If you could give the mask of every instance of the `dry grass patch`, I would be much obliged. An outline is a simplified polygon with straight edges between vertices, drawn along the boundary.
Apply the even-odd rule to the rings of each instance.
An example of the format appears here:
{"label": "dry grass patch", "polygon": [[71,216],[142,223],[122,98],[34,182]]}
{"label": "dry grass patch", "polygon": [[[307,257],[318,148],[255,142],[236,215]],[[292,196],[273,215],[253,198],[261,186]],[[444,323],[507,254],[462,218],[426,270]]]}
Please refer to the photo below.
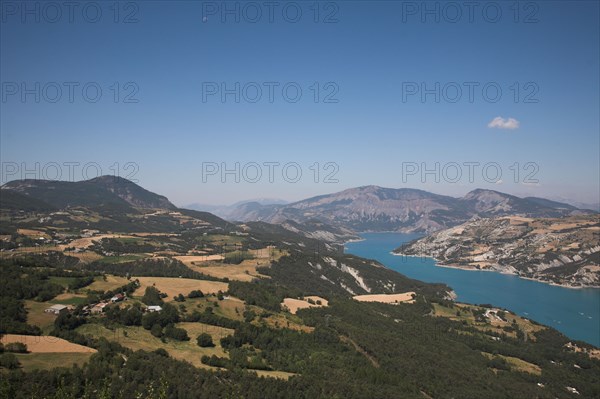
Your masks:
{"label": "dry grass patch", "polygon": [[267,377],[280,379],[287,380],[291,377],[296,375],[298,374],[287,372],[281,371],[277,371],[255,370],[248,370],[248,372],[256,373],[259,377]]}
{"label": "dry grass patch", "polygon": [[[216,298],[213,303],[218,303],[218,307],[214,308],[214,312],[219,315],[235,320],[241,320],[243,317],[243,313],[246,307],[245,302],[237,298],[229,296],[219,302]],[[207,299],[207,304],[211,304],[213,301]]]}
{"label": "dry grass patch", "polygon": [[31,254],[29,253],[41,254],[45,254],[51,252],[61,252],[62,250],[60,246],[52,245],[41,245],[36,247],[19,247],[14,249],[10,254],[20,254],[24,253]]}
{"label": "dry grass patch", "polygon": [[43,231],[39,230],[29,229],[19,228],[18,230],[17,228],[17,233],[32,238],[36,239],[37,238],[42,238],[49,239],[51,238],[48,234]]}
{"label": "dry grass patch", "polygon": [[564,347],[575,352],[588,354],[587,355],[591,358],[592,358],[600,360],[600,349],[584,348],[580,347],[575,344],[571,342],[570,342],[564,345]]}
{"label": "dry grass patch", "polygon": [[136,291],[142,296],[147,287],[153,286],[155,287],[167,295],[166,301],[171,301],[173,297],[180,293],[186,296],[193,290],[199,290],[206,294],[215,294],[219,291],[226,292],[228,289],[228,284],[223,282],[180,278],[160,277],[135,277],[131,278],[140,280],[140,288]]}
{"label": "dry grass patch", "polygon": [[88,247],[94,244],[94,242],[98,242],[105,238],[128,238],[135,239],[136,237],[130,235],[114,234],[104,234],[96,236],[81,238],[76,239],[64,245],[57,246],[62,250],[69,247],[73,247],[83,249]]}
{"label": "dry grass patch", "polygon": [[69,342],[63,339],[52,336],[34,336],[26,335],[6,334],[1,337],[0,340],[3,344],[14,342],[20,342],[26,344],[29,351],[33,353],[94,353],[98,350]]}
{"label": "dry grass patch", "polygon": [[63,253],[66,255],[77,258],[82,262],[86,263],[90,263],[99,260],[103,258],[103,256],[94,252],[90,251],[76,252],[68,251]]}
{"label": "dry grass patch", "polygon": [[230,335],[234,335],[234,330],[217,326],[202,323],[194,322],[184,322],[180,323],[177,323],[176,326],[185,329],[193,342],[196,343],[196,339],[200,334],[205,333],[211,335],[214,344],[218,347],[220,347],[220,339]]}
{"label": "dry grass patch", "polygon": [[52,304],[77,305],[82,303],[86,301],[87,297],[86,295],[81,294],[67,293],[63,293],[48,301],[48,303]]}
{"label": "dry grass patch", "polygon": [[[205,355],[209,356],[216,355],[216,356],[228,358],[228,354],[221,348],[219,340],[215,338],[232,330],[224,329],[200,323],[179,323],[175,326],[186,329],[190,337],[190,341],[182,341],[168,340],[164,344],[159,338],[155,337],[148,331],[139,326],[121,327],[114,330],[110,330],[98,324],[87,324],[82,326],[77,329],[79,333],[91,335],[97,337],[103,337],[133,350],[138,350],[153,351],[160,348],[164,349],[175,359],[188,362],[197,367],[212,369],[212,367],[202,364],[200,358]],[[194,335],[195,332],[204,330],[206,333],[214,332],[213,341],[216,346],[209,348],[202,348],[197,345],[196,338],[199,333]]]}
{"label": "dry grass patch", "polygon": [[506,218],[510,221],[511,226],[512,225],[517,225],[530,224],[528,223],[535,221],[533,220],[535,219],[531,218],[516,216],[511,216]]}
{"label": "dry grass patch", "polygon": [[71,353],[40,353],[16,354],[17,357],[22,366],[23,370],[27,372],[35,370],[50,370],[57,367],[70,367],[75,364],[82,367],[84,363],[88,362],[93,353],[79,353],[73,352]]}
{"label": "dry grass patch", "polygon": [[405,292],[407,293],[389,294],[376,294],[362,295],[354,296],[353,299],[358,301],[365,302],[376,302],[392,304],[401,303],[413,303],[414,301],[415,292]]}
{"label": "dry grass patch", "polygon": [[188,265],[189,268],[200,273],[218,278],[226,278],[239,281],[249,282],[256,278],[270,278],[257,272],[257,267],[264,266],[259,264],[256,260],[245,260],[239,264],[222,264],[210,263],[204,267],[196,264]]}
{"label": "dry grass patch", "polygon": [[225,256],[221,255],[186,255],[182,256],[175,256],[174,258],[180,261],[189,267],[193,266],[197,263],[207,262],[212,261],[223,260]]}
{"label": "dry grass patch", "polygon": [[[285,298],[282,303],[282,306],[288,309],[291,314],[296,314],[298,310],[313,307],[324,307],[328,306],[328,302],[326,299],[316,296],[308,296],[301,299]],[[315,303],[310,303],[309,300],[310,300]],[[320,303],[319,305],[318,300]]]}
{"label": "dry grass patch", "polygon": [[43,331],[47,330],[52,329],[56,316],[44,311],[51,305],[45,302],[38,302],[31,300],[25,300],[25,304],[27,312],[27,323],[40,327]]}
{"label": "dry grass patch", "polygon": [[203,312],[207,307],[211,307],[214,313],[220,316],[226,317],[233,320],[243,320],[243,313],[246,308],[245,302],[237,298],[229,296],[225,296],[223,300],[219,300],[214,296],[206,296],[201,298],[186,298],[186,300],[178,305],[179,306],[183,305],[188,313],[195,311]]}
{"label": "dry grass patch", "polygon": [[[508,363],[512,370],[522,372],[528,373],[536,375],[541,375],[542,371],[540,367],[532,363],[527,362],[521,359],[515,357],[500,355],[496,356],[504,359]],[[481,352],[486,358],[491,359],[495,357],[495,355],[485,352]]]}
{"label": "dry grass patch", "polygon": [[104,291],[109,291],[124,286],[130,282],[124,277],[110,275],[106,275],[106,280],[102,277],[96,277],[95,281],[90,285],[84,288],[91,290]]}
{"label": "dry grass patch", "polygon": [[[314,327],[307,326],[299,322],[294,320],[290,320],[285,314],[274,314],[261,320],[268,326],[272,328],[280,329],[284,328],[292,330],[301,332],[310,333],[314,331]],[[260,324],[259,322],[255,324]]]}
{"label": "dry grass patch", "polygon": [[476,309],[485,311],[486,308],[479,307],[474,305],[456,303],[453,308],[446,307],[434,302],[434,316],[443,317],[453,320],[460,321],[465,321],[480,331],[485,334],[493,333],[500,334],[504,334],[515,339],[516,335],[516,331],[505,331],[504,327],[512,326],[514,321],[520,329],[528,335],[528,339],[532,341],[536,341],[535,333],[541,330],[545,329],[545,327],[533,323],[527,319],[521,317],[508,312],[504,315],[506,321],[499,320],[494,318],[488,319],[488,322],[476,321],[474,315],[469,309]]}
{"label": "dry grass patch", "polygon": [[[196,256],[185,256],[175,257],[183,262],[191,269],[207,275],[219,278],[226,278],[233,280],[248,282],[256,278],[271,278],[261,274],[257,271],[257,268],[270,266],[271,262],[280,258],[285,255],[285,251],[280,251],[273,247],[267,247],[261,249],[245,251],[253,257],[253,259],[246,259],[238,264],[215,263],[214,260],[221,260],[224,258],[220,255]],[[197,258],[193,260],[190,258]]]}
{"label": "dry grass patch", "polygon": [[138,237],[176,237],[181,235],[177,233],[160,233],[142,232],[138,232],[136,233],[132,233],[133,236]]}

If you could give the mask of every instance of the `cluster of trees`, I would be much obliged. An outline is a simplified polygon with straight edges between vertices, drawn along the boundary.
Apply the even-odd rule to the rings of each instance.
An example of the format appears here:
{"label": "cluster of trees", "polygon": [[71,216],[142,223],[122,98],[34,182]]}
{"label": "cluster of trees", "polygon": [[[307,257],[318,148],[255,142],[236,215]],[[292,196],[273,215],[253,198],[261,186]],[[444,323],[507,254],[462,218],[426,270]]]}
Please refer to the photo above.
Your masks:
{"label": "cluster of trees", "polygon": [[0,295],[0,334],[7,333],[34,335],[41,335],[41,330],[36,326],[27,324],[27,313],[24,302],[23,300],[13,298],[9,296]]}
{"label": "cluster of trees", "polygon": [[174,296],[173,299],[176,302],[185,302],[186,299],[184,295],[180,293],[179,294]]}
{"label": "cluster of trees", "polygon": [[197,345],[201,347],[214,347],[215,345],[213,342],[211,334],[203,333],[197,336]]}
{"label": "cluster of trees", "polygon": [[149,306],[160,306],[164,304],[163,298],[166,297],[166,294],[162,294],[157,288],[151,286],[146,288],[145,292],[141,300],[143,303]]}
{"label": "cluster of trees", "polygon": [[98,253],[102,254],[103,252],[124,253],[144,253],[153,252],[157,250],[157,248],[151,244],[146,242],[140,243],[134,240],[123,240],[111,238],[105,238],[99,243],[97,243],[92,246],[92,250]]}
{"label": "cluster of trees", "polygon": [[63,292],[64,288],[61,286],[50,282],[47,275],[38,269],[31,267],[24,268],[17,261],[4,259],[0,261],[0,296],[0,333],[5,333],[28,334],[39,335],[41,332],[38,327],[27,324],[27,314],[24,301],[26,299],[34,299],[40,301],[48,300]]}
{"label": "cluster of trees", "polygon": [[70,272],[64,269],[72,269],[79,263],[79,259],[75,257],[65,255],[60,252],[52,252],[54,251],[42,254],[32,254],[22,255],[17,258],[5,259],[2,260],[3,264],[11,264],[29,268],[47,268],[56,269],[57,273],[61,272],[66,273]]}
{"label": "cluster of trees", "polygon": [[227,328],[234,329],[240,326],[242,322],[235,320],[217,315],[213,311],[212,307],[206,307],[202,313],[196,310],[185,316],[185,322],[199,322],[216,326]]}
{"label": "cluster of trees", "polygon": [[77,328],[87,322],[86,318],[73,313],[61,313],[55,320],[53,329],[49,334],[84,346],[94,346],[95,338],[93,337],[85,336],[76,331]]}
{"label": "cluster of trees", "polygon": [[27,345],[21,342],[10,342],[5,345],[1,343],[0,344],[0,353],[8,352],[17,353],[27,353],[28,351]]}
{"label": "cluster of trees", "polygon": [[223,263],[232,264],[239,264],[243,261],[246,260],[250,260],[254,259],[254,257],[250,252],[242,250],[237,250],[232,252],[224,254],[224,256]]}
{"label": "cluster of trees", "polygon": [[257,280],[253,282],[230,281],[229,286],[228,293],[238,298],[242,299],[249,305],[255,305],[271,311],[279,311],[284,297],[297,297],[302,296],[302,292],[298,290],[290,289],[279,285]]}
{"label": "cluster of trees", "polygon": [[105,309],[105,320],[113,323],[120,324],[126,326],[141,326],[142,324],[143,313],[141,307],[136,303],[132,306],[128,306],[124,308],[117,306],[110,306]]}
{"label": "cluster of trees", "polygon": [[20,367],[20,362],[19,362],[17,357],[12,353],[0,353],[0,368],[5,368],[11,370],[16,369]]}
{"label": "cluster of trees", "polygon": [[213,371],[199,369],[188,363],[175,360],[169,357],[165,350],[157,350],[153,352],[139,351],[134,352],[102,339],[97,344],[98,353],[92,356],[89,363],[82,367],[75,367],[25,373],[19,370],[6,371],[0,380],[0,390],[2,396],[16,399],[38,397],[71,399],[88,398],[113,398],[120,399],[141,397],[149,399],[179,398],[211,397],[242,397],[250,399],[271,398],[275,399],[292,397],[301,398],[314,398],[322,396],[318,388],[311,386],[309,381],[298,381],[290,383],[281,380],[260,378],[249,372]]}
{"label": "cluster of trees", "polygon": [[200,290],[193,290],[188,294],[188,298],[192,299],[193,298],[200,298],[204,297],[204,293]]}
{"label": "cluster of trees", "polygon": [[91,284],[95,281],[95,279],[93,275],[89,275],[84,277],[79,277],[74,280],[68,284],[68,289],[72,291],[83,288]]}
{"label": "cluster of trees", "polygon": [[23,269],[20,265],[2,260],[0,263],[0,283],[3,288],[0,294],[14,298],[21,299],[34,299],[42,302],[53,298],[64,291],[64,287],[49,281],[48,274],[41,270],[33,268]]}
{"label": "cluster of trees", "polygon": [[164,335],[166,338],[170,338],[179,341],[189,341],[190,339],[185,329],[176,327],[172,324],[170,324],[165,327],[164,331]]}
{"label": "cluster of trees", "polygon": [[[190,340],[186,330],[175,326],[180,320],[180,316],[176,307],[168,303],[163,303],[161,312],[149,312],[140,317],[140,325],[145,329],[150,331],[155,336],[161,338],[169,338],[180,341],[185,341]],[[129,315],[133,312],[139,312],[134,308],[125,309],[120,311],[121,315],[122,318],[124,314]]]}
{"label": "cluster of trees", "polygon": [[208,356],[204,354],[201,358],[202,363],[213,367],[226,368],[232,370],[246,369],[257,370],[273,370],[258,353],[250,348],[234,348],[229,351],[229,358],[221,357],[214,355]]}
{"label": "cluster of trees", "polygon": [[64,287],[51,281],[50,276],[63,277],[74,277],[75,279],[69,283],[69,289],[78,289],[91,284],[94,280],[94,273],[63,269],[73,266],[79,260],[52,252],[44,255],[31,255],[17,258],[5,259],[0,260],[0,304],[0,333],[32,334],[36,335],[42,333],[38,327],[27,324],[27,312],[25,308],[24,300],[30,299],[42,302],[49,300],[64,292]]}

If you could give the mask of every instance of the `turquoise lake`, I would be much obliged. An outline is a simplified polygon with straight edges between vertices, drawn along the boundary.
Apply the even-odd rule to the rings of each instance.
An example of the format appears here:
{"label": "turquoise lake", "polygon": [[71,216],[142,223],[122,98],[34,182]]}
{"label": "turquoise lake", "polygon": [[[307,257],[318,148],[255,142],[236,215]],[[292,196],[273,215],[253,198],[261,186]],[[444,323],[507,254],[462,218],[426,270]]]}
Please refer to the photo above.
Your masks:
{"label": "turquoise lake", "polygon": [[600,289],[570,289],[519,278],[513,275],[507,275],[494,272],[476,271],[469,271],[436,266],[434,259],[391,255],[392,249],[421,236],[413,234],[387,233],[362,233],[363,241],[347,243],[345,252],[366,258],[377,260],[389,268],[412,278],[427,282],[435,282],[444,283],[453,288],[458,296],[457,301],[475,304],[490,304],[510,310],[517,314],[555,328],[571,338],[584,341],[600,347]]}

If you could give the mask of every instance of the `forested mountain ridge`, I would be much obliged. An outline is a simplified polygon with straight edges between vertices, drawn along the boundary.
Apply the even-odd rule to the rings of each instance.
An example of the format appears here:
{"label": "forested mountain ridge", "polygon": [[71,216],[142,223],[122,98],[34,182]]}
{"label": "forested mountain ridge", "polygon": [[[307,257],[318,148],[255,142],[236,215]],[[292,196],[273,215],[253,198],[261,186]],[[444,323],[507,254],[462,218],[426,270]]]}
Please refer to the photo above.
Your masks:
{"label": "forested mountain ridge", "polygon": [[139,208],[174,209],[176,208],[166,197],[153,193],[126,179],[116,176],[106,175],[83,181],[74,182],[26,179],[22,180],[14,180],[3,185],[0,190],[10,190],[42,201],[56,208],[63,208],[81,206],[90,207],[111,204],[123,207],[129,206]]}

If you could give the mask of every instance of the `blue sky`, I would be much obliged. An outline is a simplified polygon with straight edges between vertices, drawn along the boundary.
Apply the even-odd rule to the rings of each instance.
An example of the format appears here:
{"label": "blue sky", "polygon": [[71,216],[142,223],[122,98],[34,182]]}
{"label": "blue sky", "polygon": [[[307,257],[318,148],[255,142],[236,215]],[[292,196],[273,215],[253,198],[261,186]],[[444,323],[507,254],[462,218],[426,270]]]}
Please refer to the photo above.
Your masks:
{"label": "blue sky", "polygon": [[[114,2],[75,2],[71,23],[66,6],[60,6],[61,17],[55,22],[56,11],[39,2],[2,2],[0,63],[2,87],[0,129],[3,182],[22,177],[26,168],[28,177],[54,177],[59,164],[62,179],[69,179],[67,162],[76,162],[73,179],[96,176],[98,165],[104,174],[132,175],[142,186],[166,195],[179,206],[193,202],[219,204],[260,197],[294,200],[371,183],[388,187],[412,187],[458,196],[480,186],[516,194],[598,202],[600,173],[599,76],[599,5],[598,1],[479,2],[470,19],[468,2],[410,2],[398,1],[278,2],[270,22],[267,3],[178,1],[120,2],[115,15]],[[238,82],[239,103],[231,93],[221,97],[223,87],[234,92]],[[475,162],[473,183],[468,179],[469,162]],[[263,15],[257,23],[252,23],[257,8]],[[495,128],[487,126],[497,117],[502,118]],[[272,162],[274,173],[270,182],[268,162]],[[103,94],[93,103],[97,87]],[[235,171],[221,176],[222,167]],[[263,94],[255,103],[257,86]],[[269,102],[269,87],[273,87],[273,99]],[[297,9],[303,13],[293,24]],[[298,87],[303,93],[293,102]],[[497,87],[503,91],[495,102]],[[421,169],[435,170],[422,176]],[[463,15],[453,22],[458,9]],[[474,87],[471,100],[468,87]]]}

